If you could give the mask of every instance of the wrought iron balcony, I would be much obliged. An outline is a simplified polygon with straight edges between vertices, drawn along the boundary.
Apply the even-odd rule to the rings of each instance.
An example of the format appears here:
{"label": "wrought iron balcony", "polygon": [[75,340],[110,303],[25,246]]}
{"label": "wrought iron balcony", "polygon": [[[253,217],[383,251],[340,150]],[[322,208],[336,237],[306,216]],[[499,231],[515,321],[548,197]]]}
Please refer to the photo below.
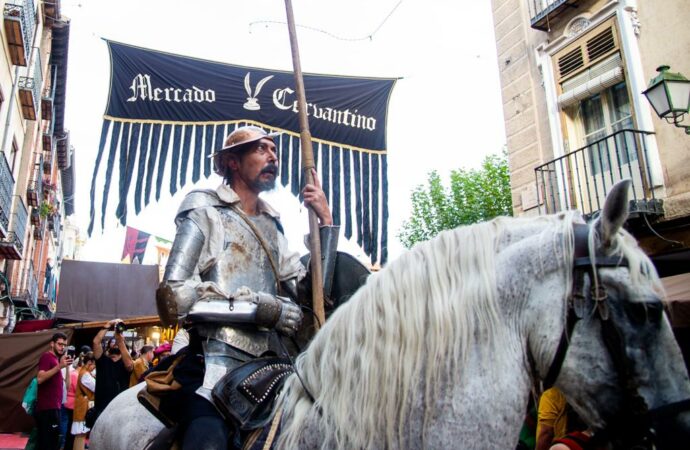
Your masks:
{"label": "wrought iron balcony", "polygon": [[58,20],[60,12],[59,9],[59,1],[42,1],[41,4],[43,15],[43,21],[46,27],[52,27],[54,23]]}
{"label": "wrought iron balcony", "polygon": [[42,162],[42,166],[43,174],[48,175],[52,174],[52,155],[48,155]]}
{"label": "wrought iron balcony", "polygon": [[19,98],[24,119],[29,120],[36,120],[41,104],[41,87],[43,82],[41,68],[41,62],[40,53],[36,52],[34,60],[33,70],[27,70],[27,76],[20,76],[18,82],[18,88]]}
{"label": "wrought iron balcony", "polygon": [[33,235],[34,239],[38,241],[42,241],[45,231],[46,226],[44,221],[40,220],[39,225],[34,227],[33,231]]}
{"label": "wrought iron balcony", "polygon": [[30,182],[27,188],[27,203],[30,207],[37,208],[40,204],[43,199],[44,195],[41,176],[37,178],[39,179]]}
{"label": "wrought iron balcony", "polygon": [[10,0],[3,5],[5,34],[8,46],[9,53],[12,64],[20,66],[27,66],[30,51],[33,40],[35,29],[35,10],[33,0]]}
{"label": "wrought iron balcony", "polygon": [[51,66],[50,86],[44,89],[41,100],[41,115],[43,120],[52,120],[54,113],[54,102],[56,81],[56,77],[57,71],[53,68],[56,66]]}
{"label": "wrought iron balcony", "polygon": [[583,0],[527,0],[531,25],[532,28],[543,31],[549,31],[549,22],[570,8],[577,8],[578,4]]}
{"label": "wrought iron balcony", "polygon": [[39,226],[41,222],[41,218],[40,213],[38,208],[32,208],[30,216],[30,220],[31,224],[35,226]]}
{"label": "wrought iron balcony", "polygon": [[616,182],[628,178],[632,181],[632,199],[629,204],[632,217],[641,213],[658,216],[663,215],[663,201],[656,198],[654,187],[650,181],[651,175],[648,164],[647,136],[655,133],[630,129],[623,129],[595,141],[583,147],[535,168],[536,185],[540,198],[540,212],[548,214],[570,209],[578,209],[588,218],[602,209],[605,197]]}
{"label": "wrought iron balcony", "polygon": [[26,228],[28,215],[26,207],[20,196],[14,195],[14,207],[12,211],[10,222],[10,230],[4,241],[0,241],[0,258],[11,259],[15,260],[22,259],[24,247],[24,239],[26,232]]}
{"label": "wrought iron balcony", "polygon": [[4,239],[6,237],[9,230],[9,222],[12,204],[12,195],[15,182],[4,152],[0,152],[0,239]]}

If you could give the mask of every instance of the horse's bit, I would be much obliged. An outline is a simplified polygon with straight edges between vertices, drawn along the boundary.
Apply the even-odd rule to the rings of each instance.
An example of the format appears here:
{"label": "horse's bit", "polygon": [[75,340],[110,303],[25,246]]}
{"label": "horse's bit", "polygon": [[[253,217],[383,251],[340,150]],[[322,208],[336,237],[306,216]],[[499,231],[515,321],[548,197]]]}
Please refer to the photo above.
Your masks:
{"label": "horse's bit", "polygon": [[[630,434],[635,433],[636,440],[633,448],[653,448],[655,430],[652,427],[652,419],[673,416],[690,409],[690,398],[649,410],[644,398],[639,394],[639,385],[634,376],[634,364],[627,354],[623,335],[611,316],[608,303],[608,294],[605,286],[593,284],[595,272],[599,280],[598,269],[608,267],[628,267],[627,261],[619,256],[594,255],[594,265],[588,249],[589,226],[574,224],[574,263],[573,286],[568,300],[566,325],[561,336],[557,350],[543,383],[543,390],[553,386],[561,370],[576,323],[583,317],[586,303],[594,302],[596,315],[600,318],[602,338],[615,367],[620,385],[623,390],[623,417],[618,417],[614,422],[608,421],[606,429],[597,432],[592,439],[597,444],[623,437],[627,445],[631,445]],[[590,290],[586,293],[584,287],[586,274],[592,282]]]}

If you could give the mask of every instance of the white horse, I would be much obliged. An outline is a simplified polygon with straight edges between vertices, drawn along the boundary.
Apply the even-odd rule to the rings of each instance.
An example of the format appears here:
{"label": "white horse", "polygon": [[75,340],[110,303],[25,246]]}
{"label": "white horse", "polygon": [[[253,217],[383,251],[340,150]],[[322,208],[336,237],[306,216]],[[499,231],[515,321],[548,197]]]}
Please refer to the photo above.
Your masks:
{"label": "white horse", "polygon": [[[304,384],[294,374],[287,381],[275,407],[282,409],[282,432],[276,445],[283,449],[486,448],[515,449],[532,385],[549,376],[591,428],[602,432],[611,431],[616,422],[624,418],[629,428],[648,423],[661,406],[672,411],[656,425],[657,448],[669,448],[690,436],[690,414],[667,405],[690,399],[690,384],[681,355],[660,306],[661,287],[651,263],[622,226],[627,216],[627,182],[614,186],[600,218],[588,229],[587,262],[583,267],[574,233],[574,222],[583,222],[574,212],[538,218],[505,218],[441,233],[437,238],[419,245],[373,276],[347,303],[338,309],[295,363]],[[132,389],[115,399],[99,418],[91,435],[92,448],[98,450],[143,449],[163,426],[136,403]],[[571,316],[580,318],[566,339],[568,321]],[[603,339],[604,330],[614,330],[619,339]]]}

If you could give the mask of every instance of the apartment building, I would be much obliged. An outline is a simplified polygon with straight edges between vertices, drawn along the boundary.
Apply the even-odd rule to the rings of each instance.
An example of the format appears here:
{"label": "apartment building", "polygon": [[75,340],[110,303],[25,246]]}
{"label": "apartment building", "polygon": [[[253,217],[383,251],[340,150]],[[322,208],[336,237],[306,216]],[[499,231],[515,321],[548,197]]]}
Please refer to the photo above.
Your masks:
{"label": "apartment building", "polygon": [[[690,29],[686,26],[690,15],[687,0],[520,0],[492,0],[493,12],[511,176],[513,206],[515,215],[536,215],[577,208],[588,218],[594,217],[603,206],[603,200],[613,184],[623,178],[632,179],[630,217],[627,226],[652,258],[665,282],[679,299],[689,299],[690,243],[690,137],[684,130],[659,118],[643,93],[657,73],[657,67],[666,65],[690,78]],[[685,117],[684,125],[690,126],[690,118]]]}
{"label": "apartment building", "polygon": [[0,286],[2,292],[2,317],[13,319],[49,318],[54,310],[61,259],[63,219],[74,212],[74,154],[69,142],[69,133],[64,127],[65,93],[70,21],[60,16],[60,1],[11,0],[3,2],[2,49],[0,53]]}

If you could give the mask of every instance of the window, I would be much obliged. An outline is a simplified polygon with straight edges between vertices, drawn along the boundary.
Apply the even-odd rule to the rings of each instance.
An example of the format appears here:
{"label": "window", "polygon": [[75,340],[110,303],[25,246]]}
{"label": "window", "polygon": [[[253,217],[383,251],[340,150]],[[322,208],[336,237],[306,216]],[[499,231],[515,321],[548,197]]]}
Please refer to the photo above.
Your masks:
{"label": "window", "polygon": [[632,142],[633,136],[628,133],[621,133],[614,136],[612,142],[602,139],[621,130],[633,128],[632,112],[628,95],[626,84],[621,82],[580,102],[579,106],[584,136],[582,145],[593,144],[588,149],[592,174],[598,174],[604,171],[608,171],[615,167],[619,167],[637,159],[637,155],[635,151],[636,145]]}

